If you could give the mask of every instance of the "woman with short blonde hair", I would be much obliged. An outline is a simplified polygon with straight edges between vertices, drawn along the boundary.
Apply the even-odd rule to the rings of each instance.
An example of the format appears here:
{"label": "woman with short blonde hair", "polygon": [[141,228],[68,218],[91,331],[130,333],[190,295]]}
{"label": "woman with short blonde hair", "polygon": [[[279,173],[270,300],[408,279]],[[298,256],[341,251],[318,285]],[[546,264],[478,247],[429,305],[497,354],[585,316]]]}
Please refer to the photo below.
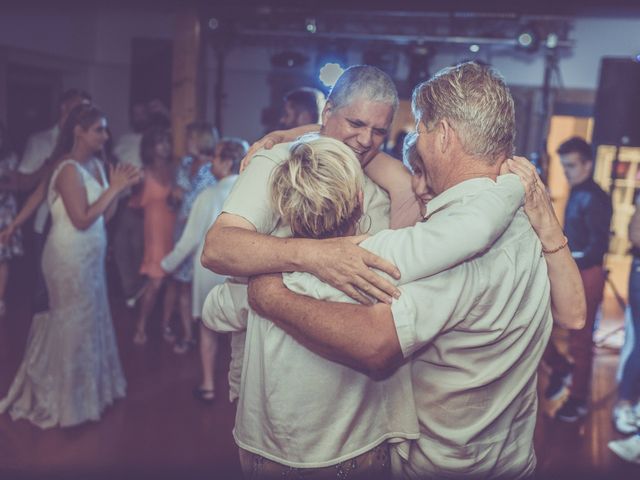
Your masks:
{"label": "woman with short blonde hair", "polygon": [[315,238],[325,238],[349,235],[354,234],[354,227],[362,214],[362,193],[364,186],[364,174],[353,152],[344,143],[328,137],[310,135],[302,138],[291,147],[291,155],[288,161],[281,164],[273,171],[271,197],[274,207],[285,223],[289,224],[294,237]]}

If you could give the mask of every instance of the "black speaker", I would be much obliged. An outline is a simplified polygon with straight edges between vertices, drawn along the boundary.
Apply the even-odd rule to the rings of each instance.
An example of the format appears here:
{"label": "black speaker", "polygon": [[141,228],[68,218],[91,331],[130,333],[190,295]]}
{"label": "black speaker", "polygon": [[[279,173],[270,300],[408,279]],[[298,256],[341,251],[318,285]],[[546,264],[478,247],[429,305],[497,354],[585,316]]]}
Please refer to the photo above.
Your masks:
{"label": "black speaker", "polygon": [[593,140],[594,146],[602,144],[626,146],[640,146],[640,62],[627,58],[605,58],[601,60],[600,76],[596,99]]}
{"label": "black speaker", "polygon": [[133,38],[132,43],[131,58],[130,99],[131,104],[138,102],[146,102],[156,99],[160,100],[169,108],[171,104],[172,86],[172,40],[162,39]]}

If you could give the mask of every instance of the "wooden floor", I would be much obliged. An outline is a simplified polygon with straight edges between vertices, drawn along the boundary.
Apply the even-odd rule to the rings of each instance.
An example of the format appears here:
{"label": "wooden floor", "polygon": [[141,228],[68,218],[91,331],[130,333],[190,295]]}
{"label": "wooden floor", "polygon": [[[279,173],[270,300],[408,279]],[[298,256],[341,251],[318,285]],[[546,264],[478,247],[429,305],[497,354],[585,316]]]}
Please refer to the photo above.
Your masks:
{"label": "wooden floor", "polygon": [[[195,350],[184,356],[175,355],[161,339],[157,321],[151,331],[148,344],[143,348],[132,345],[133,312],[125,308],[115,286],[112,290],[112,310],[123,364],[128,384],[127,397],[110,407],[100,421],[72,428],[41,430],[22,420],[15,422],[7,415],[0,415],[0,479],[147,479],[232,479],[240,477],[236,449],[231,434],[235,412],[229,401],[226,374],[229,358],[228,338],[220,349],[216,390],[218,397],[213,405],[207,406],[193,399],[191,393],[199,378],[198,356]],[[606,444],[611,439],[620,437],[613,429],[609,415],[615,398],[615,375],[618,359],[618,351],[599,347],[596,352],[593,387],[593,408],[586,421],[574,425],[560,423],[549,418],[542,412],[548,405],[541,406],[535,443],[539,462],[538,474],[542,478],[566,478],[580,475],[589,478],[640,479],[640,467],[624,463],[608,451]],[[9,293],[10,311],[0,322],[0,397],[7,391],[21,359],[31,318],[29,287],[33,281],[26,272],[31,268],[24,262],[17,262]],[[605,331],[615,329],[622,322],[622,313],[611,297],[607,297],[601,327]]]}

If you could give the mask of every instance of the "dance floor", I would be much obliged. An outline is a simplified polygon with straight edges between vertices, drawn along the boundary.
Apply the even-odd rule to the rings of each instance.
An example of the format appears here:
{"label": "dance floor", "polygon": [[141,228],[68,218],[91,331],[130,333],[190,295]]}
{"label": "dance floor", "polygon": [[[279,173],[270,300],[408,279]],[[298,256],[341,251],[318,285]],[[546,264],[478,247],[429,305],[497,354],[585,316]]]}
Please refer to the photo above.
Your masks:
{"label": "dance floor", "polygon": [[[14,422],[6,415],[0,415],[0,479],[40,478],[45,479],[234,479],[240,476],[236,450],[231,434],[235,411],[228,401],[227,370],[229,358],[228,338],[224,340],[220,349],[216,385],[217,397],[213,405],[205,405],[195,400],[190,392],[199,380],[199,363],[196,349],[183,356],[176,355],[161,338],[157,315],[151,327],[148,344],[142,348],[132,344],[134,313],[127,309],[114,286],[111,290],[112,308],[125,374],[128,382],[127,397],[109,408],[100,421],[72,428],[41,430],[22,420]],[[618,359],[617,349],[597,348],[595,360],[593,409],[586,421],[576,424],[565,424],[551,420],[542,411],[554,406],[542,405],[535,441],[539,462],[538,475],[543,478],[566,478],[581,475],[588,478],[640,479],[640,467],[619,461],[606,447],[607,440],[620,437],[613,429],[610,418],[611,407],[615,399],[615,375]],[[15,263],[9,294],[10,306],[8,314],[0,320],[0,396],[5,394],[21,360],[31,319],[30,293],[31,277],[23,273],[29,269],[25,261]],[[607,297],[601,329],[613,330],[621,323],[622,314],[612,298]]]}

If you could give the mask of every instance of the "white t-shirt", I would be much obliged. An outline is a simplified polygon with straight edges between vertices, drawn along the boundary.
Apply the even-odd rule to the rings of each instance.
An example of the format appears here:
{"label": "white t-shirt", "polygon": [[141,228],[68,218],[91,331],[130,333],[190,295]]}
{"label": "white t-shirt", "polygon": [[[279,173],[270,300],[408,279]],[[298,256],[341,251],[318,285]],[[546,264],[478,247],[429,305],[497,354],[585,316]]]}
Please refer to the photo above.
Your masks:
{"label": "white t-shirt", "polygon": [[203,267],[200,260],[204,246],[206,233],[220,213],[224,202],[238,177],[237,175],[232,175],[222,179],[215,185],[204,190],[196,197],[183,232],[173,249],[161,262],[162,268],[167,272],[173,272],[187,257],[192,256],[194,271],[192,294],[192,315],[197,318],[202,317],[202,310],[206,296],[215,285],[224,282],[226,277],[215,273]]}

